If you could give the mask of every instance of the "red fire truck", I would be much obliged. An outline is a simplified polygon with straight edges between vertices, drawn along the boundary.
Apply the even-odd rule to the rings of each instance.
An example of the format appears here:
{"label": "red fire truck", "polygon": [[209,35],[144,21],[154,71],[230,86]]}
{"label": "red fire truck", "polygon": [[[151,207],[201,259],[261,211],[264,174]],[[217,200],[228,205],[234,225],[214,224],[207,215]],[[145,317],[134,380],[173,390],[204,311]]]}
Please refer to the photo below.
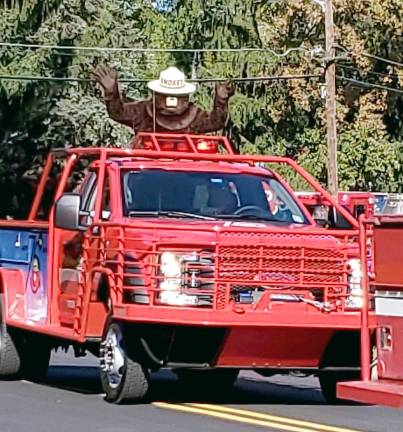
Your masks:
{"label": "red fire truck", "polygon": [[[1,301],[0,376],[39,379],[47,372],[51,348],[73,346],[77,357],[90,351],[99,357],[101,378],[107,401],[118,403],[141,400],[147,394],[150,372],[170,367],[183,382],[193,383],[198,389],[209,384],[221,388],[232,385],[241,369],[253,369],[266,376],[297,370],[318,375],[325,398],[335,400],[337,382],[358,378],[360,370],[360,310],[362,303],[358,221],[341,206],[305,171],[292,160],[281,157],[235,155],[227,138],[215,136],[140,134],[133,149],[77,148],[50,152],[27,220],[0,221],[0,295]],[[326,229],[318,225],[287,184],[274,170],[274,165],[286,165],[304,178],[339,215]],[[50,213],[45,210],[51,184],[57,185]],[[51,174],[62,162],[63,169],[56,182]],[[342,217],[343,227],[336,225]],[[370,328],[373,317],[369,314]]]}
{"label": "red fire truck", "polygon": [[[337,195],[337,199],[340,205],[346,209],[357,219],[363,213],[367,219],[376,212],[376,206],[377,194],[371,192],[351,191],[340,191]],[[302,191],[295,193],[301,201],[307,208],[313,216],[317,218],[321,215],[323,223],[328,223],[334,216],[331,210],[331,203],[327,202],[318,192],[309,192]],[[349,225],[348,221],[344,221],[345,224]],[[339,225],[344,222],[341,219]]]}
{"label": "red fire truck", "polygon": [[[363,299],[361,337],[361,381],[346,382],[338,384],[338,395],[342,398],[367,403],[403,408],[403,273],[402,269],[403,255],[403,219],[401,215],[381,216],[375,219],[362,219],[360,225],[360,236],[361,250],[364,251],[369,232],[373,238],[373,250],[372,259],[368,260],[364,252],[361,253],[361,267],[368,270],[363,272],[362,286],[364,295]],[[369,319],[369,310],[375,308],[376,326],[376,333]],[[371,342],[376,335],[376,346]],[[374,350],[376,355],[370,356]],[[376,368],[370,368],[373,364]]]}

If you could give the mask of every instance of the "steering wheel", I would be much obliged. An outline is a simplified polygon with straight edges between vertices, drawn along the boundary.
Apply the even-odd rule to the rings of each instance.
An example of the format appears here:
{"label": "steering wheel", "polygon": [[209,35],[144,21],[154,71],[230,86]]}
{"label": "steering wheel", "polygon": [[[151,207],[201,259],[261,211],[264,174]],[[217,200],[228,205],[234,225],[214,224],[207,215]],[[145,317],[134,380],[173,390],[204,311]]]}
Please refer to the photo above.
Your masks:
{"label": "steering wheel", "polygon": [[264,210],[260,207],[255,205],[246,205],[239,208],[235,211],[234,212],[235,215],[241,215],[249,211],[256,211],[260,214],[264,214]]}
{"label": "steering wheel", "polygon": [[282,201],[278,201],[277,204],[279,211],[283,212],[288,210],[288,208],[286,204]]}

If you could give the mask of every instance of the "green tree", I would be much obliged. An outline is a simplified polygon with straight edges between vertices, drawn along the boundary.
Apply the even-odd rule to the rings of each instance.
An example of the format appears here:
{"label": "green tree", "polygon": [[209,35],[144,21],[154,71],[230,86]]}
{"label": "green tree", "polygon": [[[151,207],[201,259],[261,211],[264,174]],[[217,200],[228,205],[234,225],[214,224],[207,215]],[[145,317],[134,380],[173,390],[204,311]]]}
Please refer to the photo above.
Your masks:
{"label": "green tree", "polygon": [[[399,162],[399,153],[403,138],[402,127],[403,115],[402,95],[398,93],[355,87],[339,78],[337,101],[340,185],[341,189],[367,189],[371,183],[377,190],[396,191],[402,187],[399,181],[401,166]],[[394,67],[387,63],[362,55],[367,52],[399,62],[403,61],[401,48],[403,43],[401,13],[401,5],[399,0],[368,1],[364,0],[353,2],[346,0],[334,0],[334,11],[337,41],[340,47],[337,52],[338,61],[337,74],[342,77],[398,88],[402,81],[402,68]],[[324,105],[317,83],[289,82],[284,96],[278,99],[279,104],[288,108],[282,110],[275,132],[275,142],[284,140],[294,156],[325,184],[326,178],[326,147]],[[325,46],[323,13],[319,7],[311,1],[298,0],[293,2],[267,3],[259,10],[260,32],[264,45],[279,51],[289,48],[302,46],[307,49]],[[284,67],[286,71],[310,72],[315,65],[321,65],[320,57],[310,58],[299,56]]]}
{"label": "green tree", "polygon": [[[233,0],[177,0],[172,7],[163,5],[158,9],[154,0],[110,0],[103,2],[96,0],[7,0],[0,6],[0,29],[3,41],[37,44],[98,47],[179,48],[267,48],[266,52],[152,53],[116,52],[4,47],[0,53],[0,75],[33,75],[88,79],[89,68],[99,62],[107,62],[118,70],[121,77],[149,80],[171,63],[185,69],[188,76],[204,79],[219,77],[238,78],[293,74],[321,74],[323,53],[311,54],[313,49],[324,45],[323,12],[310,0],[299,0],[284,2],[264,2]],[[32,188],[20,179],[37,175],[44,156],[51,147],[105,145],[127,145],[131,132],[108,119],[98,87],[87,81],[58,81],[0,80],[0,186],[6,195],[0,206],[0,214],[24,215]],[[287,155],[295,158],[325,184],[326,180],[326,142],[321,79],[288,81],[242,82],[237,84],[237,93],[231,101],[231,114],[226,132],[241,152]],[[358,87],[340,79],[338,83],[338,124],[340,155],[339,160],[341,187],[345,189],[367,188],[371,182],[377,190],[394,191],[400,188],[403,123],[401,94]],[[402,84],[402,68],[363,55],[364,51],[402,63],[402,28],[400,0],[358,1],[334,0],[338,51],[338,75],[397,88]],[[203,107],[211,107],[213,84],[200,84],[194,99]],[[126,93],[133,98],[145,98],[148,93],[144,83],[124,84]]]}

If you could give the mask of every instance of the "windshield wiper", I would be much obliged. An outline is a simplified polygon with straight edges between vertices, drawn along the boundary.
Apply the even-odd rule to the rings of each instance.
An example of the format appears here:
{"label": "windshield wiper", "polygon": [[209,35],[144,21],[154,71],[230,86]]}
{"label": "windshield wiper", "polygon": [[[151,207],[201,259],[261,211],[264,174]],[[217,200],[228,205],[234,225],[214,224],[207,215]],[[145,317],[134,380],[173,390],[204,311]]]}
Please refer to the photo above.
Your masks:
{"label": "windshield wiper", "polygon": [[261,220],[263,221],[274,222],[292,224],[296,224],[305,225],[305,222],[296,222],[292,220],[284,220],[278,219],[274,217],[263,216],[263,217],[256,215],[233,215],[227,214],[221,215],[217,215],[217,218],[224,218],[228,219],[232,218],[236,219],[253,220]]}
{"label": "windshield wiper", "polygon": [[262,216],[254,215],[231,214],[219,214],[215,216],[220,219],[235,219],[256,220],[261,220],[265,221],[278,222],[278,220],[279,219]]}
{"label": "windshield wiper", "polygon": [[206,216],[194,213],[187,212],[173,211],[166,211],[161,210],[157,211],[129,211],[129,217],[135,217],[154,216],[158,217],[158,216],[186,218],[192,218],[206,220],[215,220],[218,218],[214,217]]}

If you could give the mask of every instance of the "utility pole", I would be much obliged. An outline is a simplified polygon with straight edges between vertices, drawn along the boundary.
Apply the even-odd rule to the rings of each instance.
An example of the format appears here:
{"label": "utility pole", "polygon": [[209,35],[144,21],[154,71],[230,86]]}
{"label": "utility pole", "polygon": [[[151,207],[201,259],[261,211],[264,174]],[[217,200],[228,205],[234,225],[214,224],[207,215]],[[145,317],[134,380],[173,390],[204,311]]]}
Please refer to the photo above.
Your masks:
{"label": "utility pole", "polygon": [[335,66],[334,32],[333,9],[332,0],[322,0],[325,16],[326,58],[325,70],[326,92],[326,112],[327,134],[327,154],[328,164],[327,169],[328,189],[332,196],[336,196],[338,191],[338,179],[337,156],[337,140],[336,117],[336,97]]}

